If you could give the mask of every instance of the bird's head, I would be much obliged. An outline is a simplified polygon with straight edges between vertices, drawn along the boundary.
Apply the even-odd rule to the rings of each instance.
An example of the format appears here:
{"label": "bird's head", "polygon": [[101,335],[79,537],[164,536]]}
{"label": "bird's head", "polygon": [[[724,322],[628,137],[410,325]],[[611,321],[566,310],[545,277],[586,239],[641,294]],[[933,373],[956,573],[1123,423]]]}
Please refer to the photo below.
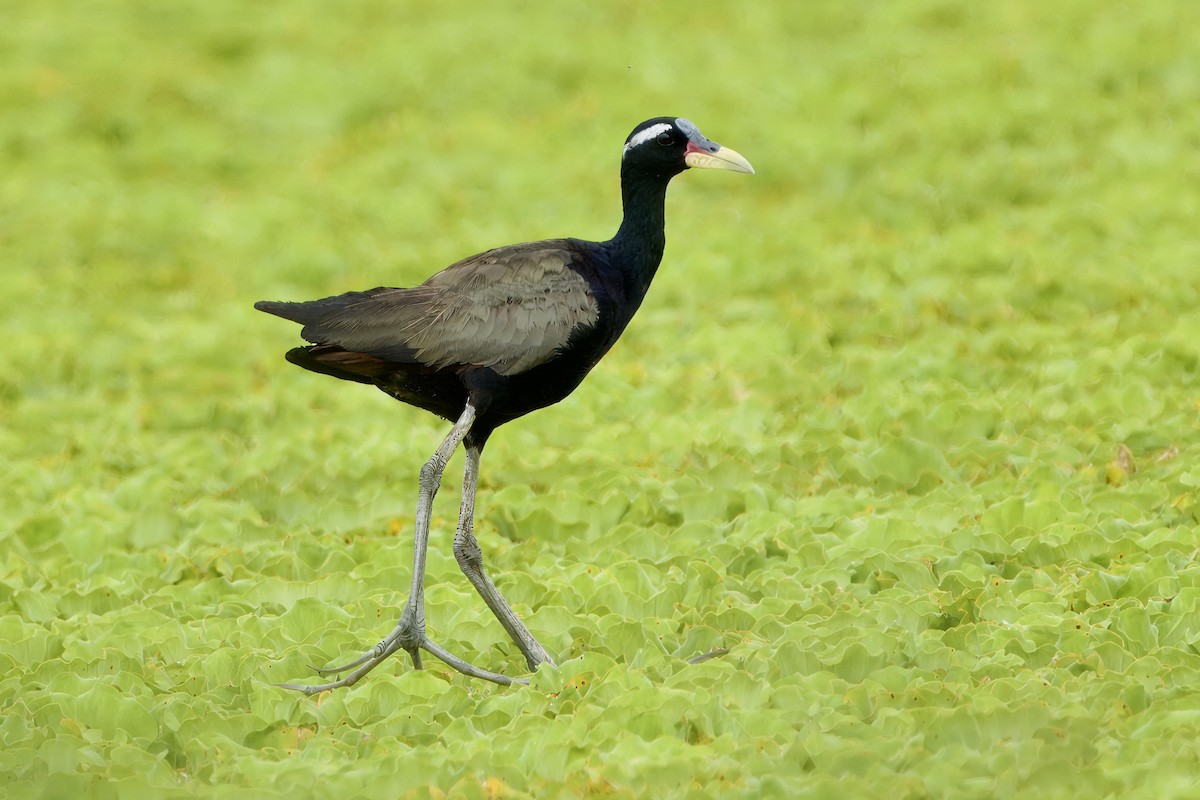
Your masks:
{"label": "bird's head", "polygon": [[672,176],[689,168],[723,169],[752,174],[754,170],[748,161],[737,152],[707,139],[692,122],[684,118],[660,117],[643,122],[635,128],[626,140],[623,153],[622,169],[629,168],[655,175]]}

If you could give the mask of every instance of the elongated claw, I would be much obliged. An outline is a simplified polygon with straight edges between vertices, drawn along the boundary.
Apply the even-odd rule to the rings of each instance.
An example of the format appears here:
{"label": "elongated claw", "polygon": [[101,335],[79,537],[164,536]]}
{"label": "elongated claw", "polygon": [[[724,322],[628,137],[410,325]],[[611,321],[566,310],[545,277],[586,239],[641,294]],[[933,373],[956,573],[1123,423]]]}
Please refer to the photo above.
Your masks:
{"label": "elongated claw", "polygon": [[378,647],[346,665],[321,667],[309,664],[310,668],[320,675],[338,674],[354,668],[376,657],[378,651]]}
{"label": "elongated claw", "polygon": [[529,685],[528,679],[520,678],[513,678],[476,667],[454,656],[431,641],[425,639],[421,647],[453,668],[466,675],[490,681],[502,685],[520,684]]}
{"label": "elongated claw", "polygon": [[274,685],[281,688],[298,691],[310,696],[321,692],[343,687],[351,686],[373,669],[377,665],[383,661],[383,657],[367,662],[344,678],[324,684],[310,685],[283,683]]}
{"label": "elongated claw", "polygon": [[693,665],[724,656],[731,651],[727,648],[717,648],[707,653],[701,654],[687,659],[687,663]]}

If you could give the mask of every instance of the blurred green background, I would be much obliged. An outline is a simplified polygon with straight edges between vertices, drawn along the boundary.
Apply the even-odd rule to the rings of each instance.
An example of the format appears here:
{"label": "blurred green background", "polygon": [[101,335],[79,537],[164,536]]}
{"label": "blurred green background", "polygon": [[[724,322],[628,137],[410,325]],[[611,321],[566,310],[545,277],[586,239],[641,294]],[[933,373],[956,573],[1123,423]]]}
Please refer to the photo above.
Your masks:
{"label": "blurred green background", "polygon": [[[0,785],[6,797],[312,796],[316,797],[861,796],[886,786],[895,797],[1189,797],[1197,781],[1200,579],[1196,558],[1200,261],[1200,6],[1182,2],[898,2],[723,3],[97,2],[7,2],[0,29]],[[667,258],[645,305],[621,343],[569,401],[502,428],[484,458],[477,531],[496,580],[560,663],[521,689],[475,684],[437,665],[416,674],[398,658],[355,688],[311,700],[268,686],[360,652],[393,626],[408,580],[416,476],[445,425],[369,390],[302,372],[282,361],[297,329],[251,309],[255,299],[305,299],[380,285],[413,285],[456,259],[496,245],[551,236],[607,239],[619,223],[619,146],[635,123],[662,114],[682,115],[752,160],[758,175],[683,174],[669,193]],[[482,667],[520,675],[524,663],[459,574],[448,549],[457,503],[455,463],[435,512],[428,619],[436,641]],[[731,654],[693,667],[684,659],[717,646]]]}

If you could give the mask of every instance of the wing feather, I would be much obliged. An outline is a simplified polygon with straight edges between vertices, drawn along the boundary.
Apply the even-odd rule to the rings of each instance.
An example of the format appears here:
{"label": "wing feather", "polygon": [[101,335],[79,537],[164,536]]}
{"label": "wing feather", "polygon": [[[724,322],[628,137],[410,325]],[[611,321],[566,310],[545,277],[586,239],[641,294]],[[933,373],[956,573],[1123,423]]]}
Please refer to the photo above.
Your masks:
{"label": "wing feather", "polygon": [[464,364],[490,367],[501,374],[515,374],[538,366],[566,346],[574,331],[593,325],[600,316],[596,299],[586,280],[570,266],[582,257],[579,248],[567,240],[551,240],[497,249],[460,261],[412,289],[379,289],[329,299],[329,311],[307,320],[302,334],[309,342],[334,345],[352,351],[400,362],[419,362],[436,368]]}

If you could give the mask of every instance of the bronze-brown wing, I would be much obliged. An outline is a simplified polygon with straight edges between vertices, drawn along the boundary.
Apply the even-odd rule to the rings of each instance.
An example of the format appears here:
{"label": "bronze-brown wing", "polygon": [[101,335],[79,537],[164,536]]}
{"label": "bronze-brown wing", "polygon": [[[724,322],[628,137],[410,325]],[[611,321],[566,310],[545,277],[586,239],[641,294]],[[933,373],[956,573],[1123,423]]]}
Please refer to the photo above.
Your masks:
{"label": "bronze-brown wing", "polygon": [[503,375],[521,373],[546,361],[567,344],[573,330],[595,324],[599,314],[594,295],[584,278],[569,267],[576,254],[568,241],[551,240],[496,249],[465,259],[434,275],[422,285],[408,289],[379,289],[343,297],[317,318],[307,320],[302,336],[310,342],[327,344],[396,361],[418,362],[438,368],[460,364],[486,366]]}

